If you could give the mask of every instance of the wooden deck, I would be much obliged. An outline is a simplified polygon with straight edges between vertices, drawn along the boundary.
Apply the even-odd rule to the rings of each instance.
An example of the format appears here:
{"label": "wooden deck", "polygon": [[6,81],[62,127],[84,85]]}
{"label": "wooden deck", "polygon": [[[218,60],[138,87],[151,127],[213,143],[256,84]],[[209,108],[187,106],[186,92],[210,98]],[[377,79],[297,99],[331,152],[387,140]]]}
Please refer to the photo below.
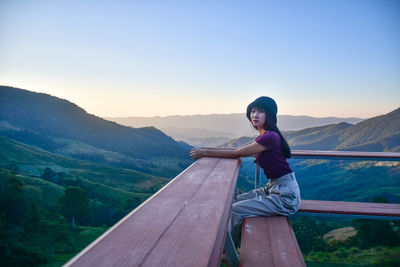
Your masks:
{"label": "wooden deck", "polygon": [[65,266],[156,266],[218,266],[223,248],[229,216],[238,174],[240,167],[240,160],[233,159],[202,158],[193,164],[153,196],[133,211],[67,263]]}
{"label": "wooden deck", "polygon": [[271,217],[256,217],[244,219],[242,229],[240,264],[241,267],[256,267],[260,266],[281,267],[305,267],[306,265],[289,221],[286,216],[273,216]]}
{"label": "wooden deck", "polygon": [[[240,159],[201,158],[184,171],[149,199],[129,214],[63,266],[219,266],[234,192],[240,167]],[[242,244],[240,266],[306,266],[287,216],[275,216],[273,217],[253,217],[244,220],[242,231]],[[302,200],[299,212],[400,217],[400,204],[395,204],[331,201]],[[316,151],[295,150],[291,152],[295,158],[351,159],[376,160],[400,160],[400,153],[374,152]]]}

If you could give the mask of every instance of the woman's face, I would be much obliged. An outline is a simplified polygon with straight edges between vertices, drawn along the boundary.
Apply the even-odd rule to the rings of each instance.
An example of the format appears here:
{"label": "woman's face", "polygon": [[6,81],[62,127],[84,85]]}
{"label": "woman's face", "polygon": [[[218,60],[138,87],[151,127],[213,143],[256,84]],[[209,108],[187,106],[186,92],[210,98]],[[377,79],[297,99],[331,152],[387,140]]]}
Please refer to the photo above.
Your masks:
{"label": "woman's face", "polygon": [[251,121],[253,125],[253,126],[258,128],[260,126],[264,127],[265,122],[266,118],[266,113],[262,110],[256,107],[253,107],[251,111],[250,118],[251,116]]}

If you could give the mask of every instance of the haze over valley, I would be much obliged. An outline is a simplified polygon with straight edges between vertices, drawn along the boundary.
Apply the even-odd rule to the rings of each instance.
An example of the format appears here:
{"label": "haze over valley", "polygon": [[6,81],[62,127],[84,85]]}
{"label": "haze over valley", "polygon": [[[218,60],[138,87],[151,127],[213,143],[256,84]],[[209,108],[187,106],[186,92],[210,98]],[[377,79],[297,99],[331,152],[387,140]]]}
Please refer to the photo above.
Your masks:
{"label": "haze over valley", "polygon": [[[126,117],[104,118],[124,125],[134,127],[144,127],[153,126],[159,129],[176,140],[183,141],[193,146],[220,146],[230,141],[230,139],[234,139],[246,136],[254,136],[258,133],[251,125],[244,113],[237,113],[233,114],[221,114],[199,115],[155,117]],[[281,131],[294,131],[312,127],[343,122],[354,124],[364,120],[359,118],[339,118],[335,117],[317,118],[306,116],[278,115],[278,126]]]}

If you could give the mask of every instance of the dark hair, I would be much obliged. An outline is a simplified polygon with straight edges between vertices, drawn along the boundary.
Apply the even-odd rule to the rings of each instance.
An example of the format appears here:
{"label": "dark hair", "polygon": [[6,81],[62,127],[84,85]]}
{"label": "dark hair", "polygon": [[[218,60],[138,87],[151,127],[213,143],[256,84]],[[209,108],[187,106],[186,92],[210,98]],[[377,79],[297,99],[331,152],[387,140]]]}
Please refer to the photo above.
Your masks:
{"label": "dark hair", "polygon": [[[264,129],[267,130],[273,131],[279,134],[281,140],[282,148],[283,153],[286,158],[291,158],[291,151],[289,145],[280,131],[277,126],[277,105],[275,101],[271,98],[266,96],[263,96],[258,98],[248,105],[246,113],[247,118],[251,121],[250,115],[253,108],[258,108],[266,113],[266,117],[264,125]],[[253,127],[256,128],[258,127]]]}

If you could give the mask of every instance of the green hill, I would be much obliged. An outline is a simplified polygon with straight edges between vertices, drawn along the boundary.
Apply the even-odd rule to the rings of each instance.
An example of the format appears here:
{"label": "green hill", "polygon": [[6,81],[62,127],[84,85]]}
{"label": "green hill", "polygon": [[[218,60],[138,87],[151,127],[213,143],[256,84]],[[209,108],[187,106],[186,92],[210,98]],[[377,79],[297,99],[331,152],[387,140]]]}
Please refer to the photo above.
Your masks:
{"label": "green hill", "polygon": [[333,124],[319,127],[310,128],[299,131],[293,131],[285,132],[286,137],[292,149],[336,150],[369,151],[383,152],[381,151],[389,151],[393,152],[400,151],[400,107],[390,113],[365,120],[354,125],[346,123]]}
{"label": "green hill", "polygon": [[292,149],[303,149],[326,150],[334,150],[337,145],[340,141],[340,137],[343,132],[353,125],[346,123],[338,123],[340,124],[335,124],[317,127],[309,128],[302,130],[294,132],[285,132],[286,137]]}
{"label": "green hill", "polygon": [[[86,246],[105,230],[111,226],[166,184],[170,179],[155,176],[128,169],[116,168],[55,154],[36,147],[25,144],[0,135],[0,261],[0,266],[35,266],[47,264],[56,264],[48,266],[58,266],[62,264]],[[68,188],[80,188],[87,196],[89,200],[88,206],[83,214],[76,217],[76,227],[71,229],[71,220],[60,205],[60,201]]]}
{"label": "green hill", "polygon": [[[45,94],[4,86],[0,86],[0,134],[28,144],[36,146],[52,152],[57,152],[65,147],[75,143],[85,144],[94,149],[82,153],[83,150],[69,151],[67,155],[100,163],[115,166],[135,169],[159,175],[163,174],[171,178],[175,176],[191,163],[188,147],[177,142],[154,127],[136,128],[123,126],[103,119],[90,114],[71,102]],[[103,152],[111,152],[118,156],[110,157]]]}
{"label": "green hill", "polygon": [[347,129],[341,134],[340,139],[341,143],[336,146],[336,150],[349,150],[372,151],[400,151],[400,107],[390,113],[363,121]]}
{"label": "green hill", "polygon": [[[58,184],[67,185],[78,179],[89,187],[97,187],[93,192],[97,194],[99,198],[108,198],[124,200],[138,196],[141,199],[145,199],[167,183],[170,179],[155,176],[128,169],[120,169],[62,156],[37,148],[27,145],[5,137],[0,136],[0,154],[1,162],[0,167],[5,168],[9,166],[17,166],[19,174],[26,184],[38,187],[49,187],[48,183],[52,184],[52,191],[56,190]],[[53,175],[48,175],[47,181],[42,177],[47,167],[53,171]],[[43,188],[37,191],[46,193],[49,190]],[[62,191],[63,187],[58,189]]]}

